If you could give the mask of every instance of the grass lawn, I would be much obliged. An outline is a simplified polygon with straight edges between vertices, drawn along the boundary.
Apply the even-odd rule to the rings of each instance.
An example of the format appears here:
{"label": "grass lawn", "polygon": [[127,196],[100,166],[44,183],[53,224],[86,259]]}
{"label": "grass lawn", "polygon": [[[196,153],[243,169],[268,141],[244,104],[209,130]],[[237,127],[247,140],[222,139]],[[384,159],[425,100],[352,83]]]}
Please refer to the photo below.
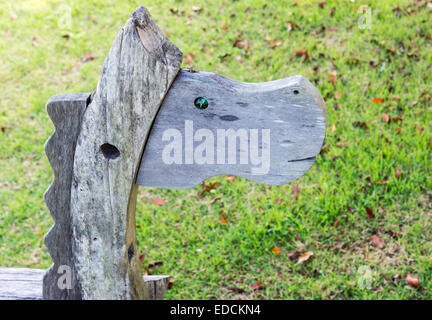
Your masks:
{"label": "grass lawn", "polygon": [[[425,1],[321,1],[149,0],[143,3],[136,1],[103,1],[5,0],[0,6],[0,266],[47,268],[51,261],[42,241],[53,222],[42,196],[54,178],[42,147],[54,128],[45,110],[45,103],[53,94],[71,92],[90,92],[96,87],[101,66],[112,43],[131,12],[140,4],[146,5],[159,26],[184,54],[183,67],[217,72],[234,79],[250,82],[267,81],[302,73],[318,87],[328,105],[328,130],[323,150],[311,170],[297,181],[281,187],[266,186],[233,177],[215,177],[192,189],[180,190],[140,189],[137,212],[137,234],[140,252],[147,253],[142,267],[150,274],[170,274],[174,282],[166,297],[173,299],[432,299],[432,180],[431,176],[432,80],[432,3]],[[408,275],[419,280],[420,286],[414,287],[405,280]],[[368,10],[361,5],[370,6],[370,24],[363,28]],[[152,203],[155,198],[165,199],[163,206]],[[305,262],[300,257],[306,252],[314,252]]]}

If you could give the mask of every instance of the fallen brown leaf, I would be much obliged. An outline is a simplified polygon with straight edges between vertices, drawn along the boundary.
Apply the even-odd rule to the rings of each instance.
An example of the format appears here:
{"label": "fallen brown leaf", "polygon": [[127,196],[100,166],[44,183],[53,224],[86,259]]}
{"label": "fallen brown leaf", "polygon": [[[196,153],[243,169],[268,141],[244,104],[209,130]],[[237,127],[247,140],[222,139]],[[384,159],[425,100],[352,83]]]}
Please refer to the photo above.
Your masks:
{"label": "fallen brown leaf", "polygon": [[336,8],[334,7],[332,7],[329,12],[329,17],[333,17],[334,13],[336,10]]}
{"label": "fallen brown leaf", "polygon": [[329,73],[329,81],[334,85],[336,84],[337,78],[337,72],[333,70],[333,71]]}
{"label": "fallen brown leaf", "polygon": [[213,204],[219,200],[221,199],[219,198],[214,198],[210,200],[209,204]]}
{"label": "fallen brown leaf", "polygon": [[357,12],[358,11],[363,11],[367,10],[368,6],[366,5],[362,5],[358,7],[356,7]]}
{"label": "fallen brown leaf", "polygon": [[337,218],[333,225],[334,228],[336,228],[340,220],[341,219]]}
{"label": "fallen brown leaf", "polygon": [[223,178],[227,181],[231,181],[231,182],[236,180],[237,177],[233,175],[227,175]]}
{"label": "fallen brown leaf", "polygon": [[94,60],[95,58],[94,56],[90,54],[86,54],[81,60],[83,63]]}
{"label": "fallen brown leaf", "polygon": [[367,129],[368,127],[367,123],[363,121],[355,121],[354,123],[353,121],[353,126],[356,127]]}
{"label": "fallen brown leaf", "polygon": [[378,97],[375,97],[371,99],[371,101],[377,104],[379,104],[383,102],[384,101],[383,99]]}
{"label": "fallen brown leaf", "polygon": [[384,246],[384,244],[382,240],[379,236],[376,235],[372,235],[371,240],[375,246],[376,245],[378,248],[382,249]]}
{"label": "fallen brown leaf", "polygon": [[247,51],[249,48],[249,40],[247,39],[243,40],[239,39],[236,39],[233,45],[233,47],[237,47],[246,49]]}
{"label": "fallen brown leaf", "polygon": [[203,182],[203,191],[206,192],[210,191],[210,190],[214,189],[219,186],[220,183],[217,181],[207,184],[206,182]]}
{"label": "fallen brown leaf", "polygon": [[146,253],[142,253],[139,257],[139,260],[142,264],[143,263],[146,255]]}
{"label": "fallen brown leaf", "polygon": [[159,198],[155,198],[153,199],[152,200],[152,201],[154,204],[162,206],[165,205],[166,202],[165,199]]}
{"label": "fallen brown leaf", "polygon": [[294,29],[295,25],[296,26],[295,22],[291,21],[287,23],[287,32],[289,32]]}
{"label": "fallen brown leaf", "polygon": [[189,65],[189,66],[193,64],[193,58],[195,57],[195,53],[191,52],[189,52],[188,54],[187,52],[186,59],[186,64]]}
{"label": "fallen brown leaf", "polygon": [[401,176],[402,172],[403,171],[399,168],[397,168],[396,171],[396,178],[399,178]]}
{"label": "fallen brown leaf", "polygon": [[308,59],[309,59],[309,54],[307,50],[307,49],[302,48],[304,49],[295,50],[293,54],[295,55],[293,56],[302,56],[301,61],[302,62],[303,62]]}
{"label": "fallen brown leaf", "polygon": [[263,285],[261,281],[260,281],[256,282],[256,283],[252,285],[252,288],[255,290],[261,290],[263,289]]}
{"label": "fallen brown leaf", "polygon": [[274,247],[273,249],[272,247],[272,251],[275,255],[279,255],[281,251],[278,247]]}
{"label": "fallen brown leaf", "polygon": [[299,258],[297,262],[297,264],[300,264],[308,260],[309,260],[310,257],[314,255],[313,251],[308,251],[304,253],[299,257]]}
{"label": "fallen brown leaf", "polygon": [[294,51],[294,55],[302,55],[307,53],[308,52],[307,50],[303,48],[303,49],[296,50]]}
{"label": "fallen brown leaf", "polygon": [[390,121],[390,118],[388,114],[387,113],[383,113],[382,116],[383,121],[387,123],[391,122]]}
{"label": "fallen brown leaf", "polygon": [[375,218],[375,216],[371,208],[370,208],[366,206],[365,209],[369,218]]}
{"label": "fallen brown leaf", "polygon": [[333,246],[332,248],[336,250],[338,250],[342,248],[343,247],[343,243],[338,243],[334,245]]}
{"label": "fallen brown leaf", "polygon": [[378,181],[374,184],[380,185],[384,185],[388,183],[388,181],[386,180],[382,180]]}
{"label": "fallen brown leaf", "polygon": [[299,193],[298,185],[296,184],[292,186],[292,193],[295,198],[298,199],[298,191]]}
{"label": "fallen brown leaf", "polygon": [[282,45],[283,42],[279,40],[276,40],[272,41],[270,45],[271,47],[272,48]]}
{"label": "fallen brown leaf", "polygon": [[420,285],[420,280],[419,282],[418,278],[413,277],[409,274],[408,274],[405,279],[408,283],[410,286],[415,287],[419,287]]}

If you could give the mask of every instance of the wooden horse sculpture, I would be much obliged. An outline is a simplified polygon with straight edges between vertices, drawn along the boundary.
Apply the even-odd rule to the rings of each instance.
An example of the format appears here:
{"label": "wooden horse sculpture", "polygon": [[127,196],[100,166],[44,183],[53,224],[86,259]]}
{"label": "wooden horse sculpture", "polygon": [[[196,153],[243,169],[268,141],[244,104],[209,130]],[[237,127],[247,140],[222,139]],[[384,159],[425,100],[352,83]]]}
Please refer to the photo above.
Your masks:
{"label": "wooden horse sculpture", "polygon": [[[163,35],[145,7],[138,7],[121,30],[106,58],[96,90],[92,93],[56,95],[47,102],[47,110],[55,126],[55,131],[45,145],[45,150],[56,177],[44,196],[55,222],[45,237],[45,243],[54,262],[43,278],[43,298],[48,299],[138,299],[161,298],[161,294],[155,294],[143,276],[137,251],[135,212],[138,185],[166,188],[184,188],[196,185],[209,177],[220,174],[234,174],[262,183],[277,185],[287,183],[303,175],[311,166],[319,153],[325,136],[326,124],[325,104],[316,88],[304,77],[296,76],[265,83],[242,83],[214,73],[181,70],[182,52]],[[158,286],[166,286],[166,278]]]}

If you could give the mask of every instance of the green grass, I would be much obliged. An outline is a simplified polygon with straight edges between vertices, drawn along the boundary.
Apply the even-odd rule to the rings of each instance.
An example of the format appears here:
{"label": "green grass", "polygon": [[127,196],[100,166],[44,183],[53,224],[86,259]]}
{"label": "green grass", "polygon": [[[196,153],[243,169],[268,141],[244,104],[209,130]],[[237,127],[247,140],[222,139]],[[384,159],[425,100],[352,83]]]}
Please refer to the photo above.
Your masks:
{"label": "green grass", "polygon": [[[194,52],[192,68],[213,71],[241,81],[268,81],[300,73],[310,79],[322,93],[328,108],[328,130],[323,151],[310,171],[296,182],[280,187],[265,186],[238,178],[233,182],[217,176],[209,181],[219,181],[220,185],[208,192],[203,192],[203,186],[178,191],[140,188],[137,211],[137,233],[140,251],[147,254],[143,267],[160,260],[163,264],[148,271],[153,274],[170,274],[175,282],[167,297],[174,299],[228,298],[287,299],[432,299],[432,228],[431,129],[432,125],[431,92],[432,77],[431,10],[424,1],[363,1],[373,9],[371,29],[359,29],[357,22],[361,15],[356,9],[357,2],[328,0],[321,9],[317,1],[229,1],[149,0],[145,4],[160,27],[185,55]],[[92,91],[97,83],[101,65],[116,35],[132,11],[141,3],[136,1],[69,1],[72,17],[70,29],[61,23],[63,1],[9,1],[0,3],[0,244],[0,266],[47,268],[51,263],[42,238],[53,223],[42,196],[54,177],[42,148],[54,128],[43,108],[49,97],[58,93]],[[287,256],[296,250],[313,251],[314,255],[306,262],[299,264]],[[364,266],[370,268],[370,286],[359,286]],[[421,288],[411,288],[404,279],[409,273],[420,280]],[[378,235],[385,243],[381,250],[371,242],[371,235]],[[310,57],[304,61],[292,52],[305,48]],[[232,46],[237,39],[249,39],[249,48]],[[166,206],[156,206],[151,200],[156,197],[165,198]],[[331,71],[338,73],[335,85],[328,81]],[[384,112],[397,121],[386,122],[381,118]],[[365,207],[373,209],[376,218],[368,218]],[[298,198],[293,197],[292,187],[296,183],[299,189]],[[383,103],[373,103],[371,98],[383,98]],[[277,256],[271,249],[277,246],[282,251]],[[263,283],[260,291],[253,287],[257,282]],[[202,11],[192,11],[194,5],[202,7]],[[295,22],[295,27],[288,31],[289,22]],[[281,41],[280,45],[271,47],[273,41]],[[94,58],[84,63],[85,56]],[[398,178],[396,169],[403,170]]]}

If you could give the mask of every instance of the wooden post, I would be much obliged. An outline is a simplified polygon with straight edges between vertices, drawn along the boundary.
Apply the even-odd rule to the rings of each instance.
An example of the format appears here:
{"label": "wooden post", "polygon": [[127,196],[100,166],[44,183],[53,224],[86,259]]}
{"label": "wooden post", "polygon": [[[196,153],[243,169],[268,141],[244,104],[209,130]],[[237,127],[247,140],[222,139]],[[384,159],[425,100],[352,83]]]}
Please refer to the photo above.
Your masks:
{"label": "wooden post", "polygon": [[[45,241],[54,263],[44,276],[44,299],[147,299],[151,297],[144,282],[138,257],[135,232],[136,176],[147,136],[160,105],[180,67],[183,53],[162,34],[145,7],[139,7],[132,15],[117,37],[105,61],[96,91],[92,95],[86,94],[56,96],[47,103],[47,110],[57,130],[44,146],[56,178],[44,197],[54,219],[55,224],[45,237]],[[71,287],[64,289],[70,279]]]}

